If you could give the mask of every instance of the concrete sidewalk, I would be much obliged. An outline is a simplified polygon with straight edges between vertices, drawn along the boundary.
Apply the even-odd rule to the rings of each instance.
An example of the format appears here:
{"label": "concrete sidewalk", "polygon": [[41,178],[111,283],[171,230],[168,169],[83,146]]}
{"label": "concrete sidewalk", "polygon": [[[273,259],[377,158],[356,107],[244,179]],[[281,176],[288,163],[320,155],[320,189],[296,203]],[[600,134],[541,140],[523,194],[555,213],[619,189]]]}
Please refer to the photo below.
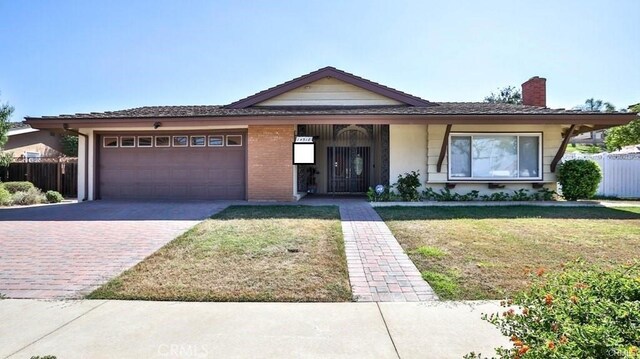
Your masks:
{"label": "concrete sidewalk", "polygon": [[494,327],[480,319],[481,313],[498,312],[500,308],[496,302],[352,303],[200,303],[84,300],[74,301],[0,300],[0,358],[29,358],[34,355],[54,355],[60,358],[269,358],[277,357],[312,358],[324,357],[336,358],[459,358],[471,351],[479,351],[489,355],[494,347],[508,343]]}

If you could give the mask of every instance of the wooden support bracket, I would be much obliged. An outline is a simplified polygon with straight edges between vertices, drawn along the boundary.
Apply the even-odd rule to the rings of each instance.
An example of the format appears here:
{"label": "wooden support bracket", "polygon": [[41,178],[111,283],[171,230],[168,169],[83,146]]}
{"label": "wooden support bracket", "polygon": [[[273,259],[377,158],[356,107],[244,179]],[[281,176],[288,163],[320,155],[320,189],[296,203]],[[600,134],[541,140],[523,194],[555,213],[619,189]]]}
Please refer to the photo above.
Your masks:
{"label": "wooden support bracket", "polygon": [[576,126],[577,125],[573,124],[569,128],[563,140],[561,145],[558,150],[554,158],[551,163],[550,167],[550,171],[553,173],[555,172],[557,165],[562,158],[566,150],[566,148]]}
{"label": "wooden support bracket", "polygon": [[441,171],[442,164],[448,148],[448,140],[452,125],[448,124],[446,128],[445,133],[442,144],[441,149],[438,160],[436,169],[439,174]]}

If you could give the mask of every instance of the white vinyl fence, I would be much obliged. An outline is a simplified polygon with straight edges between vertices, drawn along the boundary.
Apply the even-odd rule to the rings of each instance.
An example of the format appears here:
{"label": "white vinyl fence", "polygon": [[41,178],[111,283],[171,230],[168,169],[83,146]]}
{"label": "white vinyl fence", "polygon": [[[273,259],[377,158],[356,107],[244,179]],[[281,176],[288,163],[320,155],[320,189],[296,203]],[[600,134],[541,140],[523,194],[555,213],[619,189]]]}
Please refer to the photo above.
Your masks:
{"label": "white vinyl fence", "polygon": [[561,159],[564,161],[577,158],[582,159],[590,159],[596,162],[602,170],[603,178],[597,191],[597,196],[604,196],[624,198],[640,198],[640,154],[610,154],[606,153],[594,154],[581,154],[574,153],[567,154]]}

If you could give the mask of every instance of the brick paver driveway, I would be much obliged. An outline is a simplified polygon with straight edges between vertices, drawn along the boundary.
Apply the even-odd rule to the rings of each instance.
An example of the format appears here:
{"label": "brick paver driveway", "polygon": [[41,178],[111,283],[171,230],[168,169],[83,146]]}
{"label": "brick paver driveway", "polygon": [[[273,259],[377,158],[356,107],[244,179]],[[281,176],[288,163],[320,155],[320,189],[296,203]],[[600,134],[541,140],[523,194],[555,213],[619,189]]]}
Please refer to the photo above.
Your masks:
{"label": "brick paver driveway", "polygon": [[225,208],[228,203],[220,202],[144,202],[97,201],[90,202],[26,208],[19,207],[0,209],[0,293],[10,298],[70,298],[79,297],[89,292],[126,269],[131,267],[203,219]]}

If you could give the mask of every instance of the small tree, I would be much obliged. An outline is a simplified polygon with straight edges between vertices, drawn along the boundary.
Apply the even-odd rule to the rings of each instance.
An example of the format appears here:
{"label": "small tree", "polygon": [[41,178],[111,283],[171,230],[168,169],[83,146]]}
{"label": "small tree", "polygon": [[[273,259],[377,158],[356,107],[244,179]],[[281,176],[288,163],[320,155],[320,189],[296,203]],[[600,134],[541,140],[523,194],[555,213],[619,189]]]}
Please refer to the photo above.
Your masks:
{"label": "small tree", "polygon": [[8,139],[7,134],[10,128],[10,117],[14,110],[14,108],[8,104],[0,104],[0,152],[6,143]]}
{"label": "small tree", "polygon": [[522,104],[522,96],[520,90],[513,86],[510,86],[499,89],[498,93],[492,93],[488,96],[484,98],[484,102],[491,103],[497,103],[518,104]]}
{"label": "small tree", "polygon": [[587,199],[594,196],[602,177],[599,166],[593,160],[579,159],[564,161],[557,169],[557,179],[562,187],[562,194],[565,199],[572,201],[580,199]]}
{"label": "small tree", "polygon": [[9,120],[14,110],[14,108],[8,104],[0,104],[0,173],[2,178],[6,173],[7,169],[13,157],[13,154],[8,152],[3,153],[3,147],[8,140],[7,134],[10,128],[10,124]]}

